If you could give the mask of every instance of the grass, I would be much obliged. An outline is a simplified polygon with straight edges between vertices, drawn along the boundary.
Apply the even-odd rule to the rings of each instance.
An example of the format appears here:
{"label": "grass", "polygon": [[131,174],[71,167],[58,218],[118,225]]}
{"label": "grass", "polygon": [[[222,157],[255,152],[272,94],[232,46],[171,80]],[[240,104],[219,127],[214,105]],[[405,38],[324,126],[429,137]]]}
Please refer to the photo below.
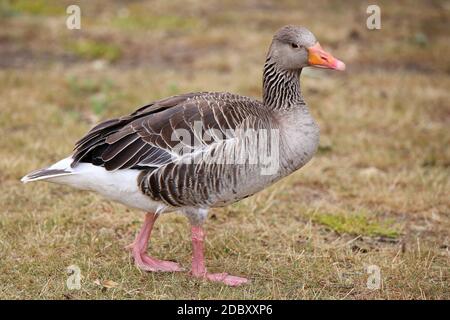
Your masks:
{"label": "grass", "polygon": [[97,59],[103,59],[109,62],[113,62],[119,59],[121,54],[121,49],[116,45],[104,42],[95,41],[86,39],[81,40],[68,44],[68,50],[72,52],[81,58],[90,60]]}
{"label": "grass", "polygon": [[314,212],[311,217],[313,221],[326,226],[332,230],[342,234],[344,233],[352,235],[364,235],[373,237],[376,236],[381,236],[391,238],[395,238],[399,236],[399,232],[392,227],[388,221],[384,221],[380,223],[369,218],[366,213],[354,213],[342,212],[332,213]]}
{"label": "grass", "polygon": [[[53,2],[38,2],[40,9],[27,8],[9,1],[0,21],[0,235],[0,299],[219,299],[449,299],[450,155],[449,60],[444,58],[449,51],[447,2],[442,1],[420,2],[404,6],[381,0],[382,30],[370,31],[365,28],[365,4],[360,2],[269,1],[265,3],[192,1],[180,11],[180,1],[135,2],[131,3],[92,1],[82,3],[82,30],[67,30],[64,23],[65,7],[61,3],[61,13],[52,11]],[[304,24],[315,33],[324,48],[346,62],[348,69],[345,73],[306,69],[301,76],[303,93],[321,129],[321,143],[318,153],[306,167],[257,195],[228,207],[213,209],[205,226],[208,235],[206,259],[209,270],[248,276],[252,281],[249,285],[233,288],[191,279],[185,273],[169,274],[142,273],[135,268],[123,247],[132,241],[143,220],[142,213],[104,200],[97,195],[45,183],[22,185],[18,180],[27,172],[54,162],[69,154],[75,141],[100,120],[123,115],[150,101],[178,93],[202,90],[227,91],[259,97],[262,64],[274,30],[287,23]],[[189,268],[191,252],[188,223],[181,215],[170,214],[160,217],[154,230],[150,251],[156,257],[174,260]],[[369,290],[366,285],[369,265],[380,266],[383,284],[379,290]],[[67,266],[79,266],[82,277],[80,290],[67,290]]]}
{"label": "grass", "polygon": [[193,29],[197,27],[198,20],[194,19],[183,18],[182,16],[166,15],[150,15],[147,13],[136,13],[131,15],[127,12],[126,14],[118,17],[113,20],[113,25],[119,28],[123,29],[134,30],[138,29],[145,30],[158,30],[173,31],[186,30]]}
{"label": "grass", "polygon": [[[92,123],[98,122],[100,117],[104,114],[108,108],[114,107],[114,103],[120,100],[121,93],[118,89],[113,80],[108,78],[104,79],[96,79],[86,78],[82,79],[76,76],[70,76],[65,80],[68,90],[70,91],[72,98],[67,100],[68,105],[67,108],[72,109],[76,115],[85,108],[89,111],[84,115],[89,118]],[[87,106],[79,106],[79,100],[82,100]]]}
{"label": "grass", "polygon": [[35,15],[42,15],[44,16],[61,14],[61,11],[66,9],[56,1],[52,0],[48,1],[44,0],[37,0],[33,1],[21,0],[4,0],[0,6],[0,15],[3,14],[7,16],[12,15],[22,14]]}

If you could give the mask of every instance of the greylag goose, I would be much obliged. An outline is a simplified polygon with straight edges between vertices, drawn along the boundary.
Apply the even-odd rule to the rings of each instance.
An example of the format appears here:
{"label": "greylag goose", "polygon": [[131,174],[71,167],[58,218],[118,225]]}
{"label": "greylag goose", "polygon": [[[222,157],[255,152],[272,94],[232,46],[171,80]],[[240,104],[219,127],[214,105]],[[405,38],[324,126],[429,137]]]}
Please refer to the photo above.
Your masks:
{"label": "greylag goose", "polygon": [[229,93],[205,92],[183,94],[156,101],[144,106],[127,116],[102,122],[93,128],[77,142],[72,155],[46,168],[34,171],[21,178],[23,183],[43,180],[84,190],[94,191],[109,199],[146,212],[144,223],[135,240],[129,247],[136,266],[146,271],[182,271],[182,267],[175,262],[158,260],[147,255],[147,245],[155,221],[161,213],[178,211],[186,215],[191,225],[193,255],[190,276],[223,283],[234,286],[246,283],[247,279],[223,273],[208,273],[205,266],[204,253],[205,234],[202,227],[210,208],[228,205],[252,195],[302,167],[312,158],[318,146],[319,130],[302,96],[299,78],[303,67],[311,66],[340,70],[345,70],[345,64],[323,50],[312,33],[304,27],[294,26],[284,26],[274,35],[265,61],[263,73],[263,101]]}

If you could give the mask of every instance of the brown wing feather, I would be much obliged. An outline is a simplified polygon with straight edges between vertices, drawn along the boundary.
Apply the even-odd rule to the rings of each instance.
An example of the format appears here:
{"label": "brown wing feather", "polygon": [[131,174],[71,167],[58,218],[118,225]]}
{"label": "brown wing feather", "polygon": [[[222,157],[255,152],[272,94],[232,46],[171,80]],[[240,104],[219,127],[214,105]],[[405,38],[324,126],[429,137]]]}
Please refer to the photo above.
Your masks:
{"label": "brown wing feather", "polygon": [[[143,192],[156,200],[162,201],[171,206],[206,204],[210,202],[212,190],[218,193],[225,185],[209,178],[215,175],[220,176],[224,170],[224,166],[202,162],[198,165],[185,164],[177,159],[183,155],[175,147],[179,144],[179,140],[173,139],[174,133],[178,134],[178,129],[186,130],[194,139],[190,142],[192,147],[188,153],[215,142],[213,138],[209,140],[204,138],[205,129],[217,129],[226,139],[229,129],[235,129],[251,118],[250,125],[255,125],[257,119],[265,114],[259,102],[248,98],[226,93],[191,93],[157,101],[141,108],[129,115],[118,119],[109,120],[99,124],[77,143],[75,149],[73,166],[80,162],[88,162],[101,166],[110,171],[129,168],[144,170],[148,172],[140,177],[140,186]],[[223,144],[217,148],[217,153],[224,153]],[[216,150],[212,147],[209,151],[212,156]],[[199,129],[201,136],[194,134]],[[200,128],[196,127],[200,123]]]}
{"label": "brown wing feather", "polygon": [[[72,167],[76,166],[80,162],[88,162],[97,165],[105,166],[106,162],[111,161],[121,153],[130,151],[129,149],[125,150],[124,145],[124,141],[120,142],[125,136],[134,136],[130,140],[141,137],[139,136],[131,123],[138,127],[136,120],[140,121],[144,118],[151,115],[155,115],[170,108],[175,108],[181,103],[192,97],[202,93],[191,93],[183,95],[175,96],[151,103],[140,108],[131,114],[120,118],[107,120],[97,125],[75,144]],[[109,165],[106,167],[113,171],[119,163],[123,166],[136,165],[136,157],[140,160],[145,153],[149,153],[153,150],[140,151],[136,154],[130,154],[130,158],[123,164],[123,155],[120,157],[121,161],[117,161],[115,166]],[[156,147],[148,145],[149,149]],[[160,155],[163,152],[159,151]]]}

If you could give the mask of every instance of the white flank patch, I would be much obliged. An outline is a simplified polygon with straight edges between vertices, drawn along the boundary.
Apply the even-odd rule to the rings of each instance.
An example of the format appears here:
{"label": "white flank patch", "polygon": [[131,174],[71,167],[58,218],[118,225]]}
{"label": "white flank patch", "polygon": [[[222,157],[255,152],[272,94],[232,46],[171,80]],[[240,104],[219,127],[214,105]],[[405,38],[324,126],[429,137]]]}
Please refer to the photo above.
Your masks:
{"label": "white flank patch", "polygon": [[163,212],[166,206],[163,203],[154,201],[142,193],[137,184],[137,180],[140,170],[128,169],[112,171],[108,171],[103,167],[97,166],[87,163],[80,163],[75,167],[71,169],[70,164],[74,161],[70,156],[52,165],[47,169],[61,169],[71,172],[65,175],[53,176],[49,176],[39,180],[44,180],[49,182],[66,185],[79,189],[97,192],[108,199],[119,202],[127,206],[147,211],[156,212]]}

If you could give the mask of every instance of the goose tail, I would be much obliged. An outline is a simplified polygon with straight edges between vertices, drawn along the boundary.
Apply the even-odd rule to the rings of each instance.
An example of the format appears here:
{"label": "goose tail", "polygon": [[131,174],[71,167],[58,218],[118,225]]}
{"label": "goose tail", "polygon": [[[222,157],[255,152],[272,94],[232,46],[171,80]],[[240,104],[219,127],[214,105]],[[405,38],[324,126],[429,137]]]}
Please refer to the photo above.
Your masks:
{"label": "goose tail", "polygon": [[68,171],[61,169],[55,169],[46,168],[42,169],[36,170],[28,174],[21,178],[21,183],[25,183],[42,180],[46,180],[52,178],[69,175],[73,174],[73,172]]}
{"label": "goose tail", "polygon": [[75,173],[70,166],[71,159],[67,158],[60,161],[49,167],[36,170],[29,173],[20,179],[22,183],[26,183],[35,181],[46,180],[63,176],[71,175]]}

